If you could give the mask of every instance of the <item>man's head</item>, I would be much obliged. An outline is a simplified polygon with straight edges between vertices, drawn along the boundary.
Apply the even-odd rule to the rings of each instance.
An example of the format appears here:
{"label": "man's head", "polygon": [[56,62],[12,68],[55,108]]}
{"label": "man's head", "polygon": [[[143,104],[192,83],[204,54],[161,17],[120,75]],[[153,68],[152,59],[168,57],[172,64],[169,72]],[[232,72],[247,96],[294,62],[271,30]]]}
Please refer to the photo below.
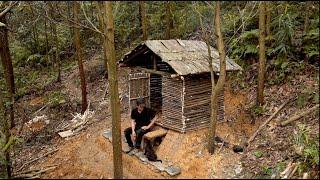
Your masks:
{"label": "man's head", "polygon": [[137,107],[139,109],[137,110],[141,112],[145,106],[145,102],[143,98],[138,98],[136,102],[137,102]]}

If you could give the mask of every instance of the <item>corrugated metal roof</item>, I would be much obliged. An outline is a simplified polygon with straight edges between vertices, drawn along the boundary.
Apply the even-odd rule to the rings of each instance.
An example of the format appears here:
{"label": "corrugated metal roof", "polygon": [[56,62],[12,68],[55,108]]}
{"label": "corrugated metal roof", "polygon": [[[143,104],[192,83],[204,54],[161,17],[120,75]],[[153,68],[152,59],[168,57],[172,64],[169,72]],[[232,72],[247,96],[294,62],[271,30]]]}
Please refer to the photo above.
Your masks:
{"label": "corrugated metal roof", "polygon": [[[167,63],[175,70],[177,74],[181,75],[196,74],[206,72],[210,72],[208,64],[208,50],[206,45],[204,41],[190,40],[178,40],[148,40],[143,43],[130,52],[126,54],[122,61],[124,63],[126,63],[128,59],[145,46],[146,46],[152,51],[160,57],[163,61]],[[219,72],[219,56],[218,52],[215,48],[211,47],[211,55],[213,59],[213,68],[215,72]],[[227,57],[226,64],[226,71],[233,71],[242,70],[242,68],[232,60]]]}

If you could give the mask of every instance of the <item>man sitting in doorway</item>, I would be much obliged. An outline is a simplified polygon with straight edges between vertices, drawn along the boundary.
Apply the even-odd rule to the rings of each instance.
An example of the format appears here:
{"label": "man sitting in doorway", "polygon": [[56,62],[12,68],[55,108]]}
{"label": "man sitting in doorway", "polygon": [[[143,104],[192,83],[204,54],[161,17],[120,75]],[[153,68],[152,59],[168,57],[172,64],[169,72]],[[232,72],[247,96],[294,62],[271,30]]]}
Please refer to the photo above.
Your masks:
{"label": "man sitting in doorway", "polygon": [[130,148],[131,151],[134,147],[132,140],[132,138],[135,142],[135,148],[140,149],[141,142],[143,135],[151,131],[151,129],[153,126],[157,118],[155,117],[156,113],[152,109],[145,107],[145,103],[143,98],[139,98],[138,100],[137,98],[137,107],[131,111],[131,127],[126,128],[124,131],[126,140]]}

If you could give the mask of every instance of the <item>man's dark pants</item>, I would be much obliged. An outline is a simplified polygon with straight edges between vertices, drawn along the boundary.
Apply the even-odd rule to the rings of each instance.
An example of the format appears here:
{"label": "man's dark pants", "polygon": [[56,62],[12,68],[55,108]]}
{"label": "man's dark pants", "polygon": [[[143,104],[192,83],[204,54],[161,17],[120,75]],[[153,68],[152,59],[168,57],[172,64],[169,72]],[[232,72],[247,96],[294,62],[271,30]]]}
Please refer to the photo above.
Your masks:
{"label": "man's dark pants", "polygon": [[[144,130],[140,128],[139,129],[135,129],[136,135],[136,145],[135,143],[136,148],[140,148],[141,142],[143,135],[149,132],[151,130]],[[132,129],[133,128],[129,127],[124,130],[125,136],[127,142],[130,147],[133,147],[133,143],[131,139]]]}

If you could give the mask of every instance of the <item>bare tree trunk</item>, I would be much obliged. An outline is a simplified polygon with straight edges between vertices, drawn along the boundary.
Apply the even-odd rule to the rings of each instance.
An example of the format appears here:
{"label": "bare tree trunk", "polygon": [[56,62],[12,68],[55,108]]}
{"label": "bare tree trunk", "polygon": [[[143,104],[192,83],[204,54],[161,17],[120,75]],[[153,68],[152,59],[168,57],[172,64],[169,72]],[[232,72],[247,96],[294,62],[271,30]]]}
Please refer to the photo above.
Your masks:
{"label": "bare tree trunk", "polygon": [[105,76],[106,78],[108,77],[107,72],[108,72],[108,68],[107,51],[107,47],[108,49],[106,42],[107,31],[105,27],[106,25],[106,18],[104,18],[105,16],[105,8],[101,7],[100,6],[99,1],[96,1],[96,6],[98,10],[98,15],[99,21],[101,32],[105,33],[102,35],[101,36],[101,42],[103,45],[104,61]]}
{"label": "bare tree trunk", "polygon": [[59,44],[57,30],[57,25],[55,24],[53,24],[54,42],[55,40],[55,62],[57,66],[58,74],[57,78],[57,82],[60,82],[61,80],[61,65],[59,53]]}
{"label": "bare tree trunk", "polygon": [[[71,1],[66,1],[67,4],[68,18],[72,19],[70,18],[72,18],[71,13]],[[70,37],[73,37],[73,29],[71,25],[72,25],[71,21],[69,24],[70,25],[69,28]]]}
{"label": "bare tree trunk", "polygon": [[90,6],[91,16],[93,19],[94,15],[94,10],[93,5],[93,1],[90,1]]}
{"label": "bare tree trunk", "polygon": [[122,154],[121,132],[121,128],[120,105],[118,88],[117,69],[116,61],[115,56],[114,31],[112,7],[112,1],[106,1],[105,4],[107,24],[107,39],[108,53],[109,51],[108,58],[108,71],[110,95],[110,100],[112,112],[112,134],[113,154],[114,174],[114,178],[117,179],[123,178]]}
{"label": "bare tree trunk", "polygon": [[213,154],[215,150],[214,148],[215,140],[214,142],[215,135],[217,118],[218,108],[218,95],[222,93],[221,92],[223,89],[225,83],[226,75],[226,56],[223,39],[221,31],[220,12],[220,2],[216,0],[215,13],[215,21],[214,19],[215,25],[215,31],[217,39],[217,46],[219,54],[220,64],[220,73],[218,81],[212,93],[211,98],[211,115],[209,139],[209,148],[208,146],[209,153]]}
{"label": "bare tree trunk", "polygon": [[147,24],[146,20],[147,22],[146,15],[146,3],[143,1],[139,1],[139,5],[140,19],[141,26],[143,37],[142,35],[142,39],[143,41],[147,40],[148,37],[147,32]]}
{"label": "bare tree trunk", "polygon": [[[4,97],[2,93],[2,91],[0,91],[0,131],[3,133],[4,137],[4,145],[6,145],[9,141],[10,135],[9,126],[6,113],[6,108],[4,107],[4,103],[3,101]],[[11,165],[10,154],[9,149],[5,150],[2,152],[2,149],[0,149],[0,153],[1,153],[3,153],[6,163],[4,166],[6,170],[6,175],[9,177],[7,178],[11,178]],[[1,169],[1,165],[0,167]]]}
{"label": "bare tree trunk", "polygon": [[271,35],[271,26],[270,28],[271,24],[271,20],[272,4],[271,5],[272,1],[268,1],[270,2],[265,2],[267,3],[266,6],[267,6],[266,11],[266,34],[267,36]]}
{"label": "bare tree trunk", "polygon": [[[10,128],[12,128],[15,126],[14,117],[14,96],[15,92],[14,77],[12,61],[10,55],[9,45],[8,38],[8,29],[5,27],[0,27],[0,54],[2,66],[4,69],[4,74],[6,81],[7,86],[7,90],[9,94],[10,102],[9,110],[10,116]],[[1,17],[0,18],[0,22],[6,24],[6,17],[5,15]]]}
{"label": "bare tree trunk", "polygon": [[[214,102],[213,101],[213,97],[215,86],[215,77],[213,69],[213,59],[211,53],[210,41],[210,37],[206,31],[205,30],[200,12],[198,10],[197,12],[199,15],[199,19],[203,36],[203,38],[207,46],[208,54],[208,60],[210,72],[211,80],[211,102]],[[215,136],[215,133],[211,133],[216,131],[214,129],[214,131],[210,128],[209,133],[209,139],[208,150],[212,145],[214,148],[214,142],[213,140]],[[213,103],[211,103],[211,117],[210,122],[213,122],[214,120],[213,116],[214,112],[214,108]],[[211,127],[212,124],[210,124],[210,126]],[[212,151],[214,151],[213,149]]]}
{"label": "bare tree trunk", "polygon": [[49,63],[50,62],[49,57],[49,44],[48,39],[47,24],[47,20],[48,19],[44,18],[44,25],[45,27],[44,26],[45,30],[44,28],[45,32],[46,48],[46,55],[47,63]]}
{"label": "bare tree trunk", "polygon": [[[53,44],[52,46],[53,43],[54,36],[53,33],[54,35],[53,30],[53,26],[54,26],[52,22],[51,21],[49,25],[50,29],[50,39],[49,37],[51,46],[52,48]],[[52,55],[51,60],[50,62],[52,66],[52,71],[56,70],[55,69],[55,68],[54,65],[55,67],[55,62],[53,61],[55,61]]]}
{"label": "bare tree trunk", "polygon": [[166,20],[166,24],[165,39],[170,39],[171,37],[171,31],[170,33],[171,29],[171,5],[169,1],[167,1],[166,4],[166,17],[165,15]]}
{"label": "bare tree trunk", "polygon": [[309,17],[310,19],[309,15],[310,17],[310,12],[312,4],[312,1],[306,1],[306,9],[305,13],[304,26],[304,33],[306,34],[309,28],[310,21]]}
{"label": "bare tree trunk", "polygon": [[[58,71],[57,82],[60,82],[61,80],[61,67],[60,67],[61,65],[59,53],[59,43],[57,31],[57,24],[52,24],[52,28],[54,36],[53,39],[54,37],[55,45],[55,63]],[[54,9],[53,4],[51,4],[50,12],[52,19],[54,16]],[[51,3],[53,3],[52,1]]]}
{"label": "bare tree trunk", "polygon": [[[74,45],[75,43],[77,57],[79,70],[79,74],[81,81],[82,99],[82,110],[81,112],[82,114],[86,111],[87,107],[87,96],[86,83],[85,76],[82,59],[81,54],[80,35],[80,31],[79,27],[75,27],[74,30]],[[77,22],[78,22],[78,3],[79,2],[73,1],[73,7],[74,21]]]}
{"label": "bare tree trunk", "polygon": [[[39,50],[39,39],[37,29],[37,22],[34,22],[34,26],[32,28],[32,32],[35,45],[35,49],[38,54]],[[35,15],[33,11],[31,2],[29,5],[30,10],[32,17],[35,17]]]}
{"label": "bare tree trunk", "polygon": [[264,96],[263,94],[264,90],[265,72],[265,29],[265,10],[266,8],[265,3],[267,2],[262,1],[260,6],[259,9],[259,64],[258,81],[258,85],[257,104],[259,105],[263,105],[264,103]]}

